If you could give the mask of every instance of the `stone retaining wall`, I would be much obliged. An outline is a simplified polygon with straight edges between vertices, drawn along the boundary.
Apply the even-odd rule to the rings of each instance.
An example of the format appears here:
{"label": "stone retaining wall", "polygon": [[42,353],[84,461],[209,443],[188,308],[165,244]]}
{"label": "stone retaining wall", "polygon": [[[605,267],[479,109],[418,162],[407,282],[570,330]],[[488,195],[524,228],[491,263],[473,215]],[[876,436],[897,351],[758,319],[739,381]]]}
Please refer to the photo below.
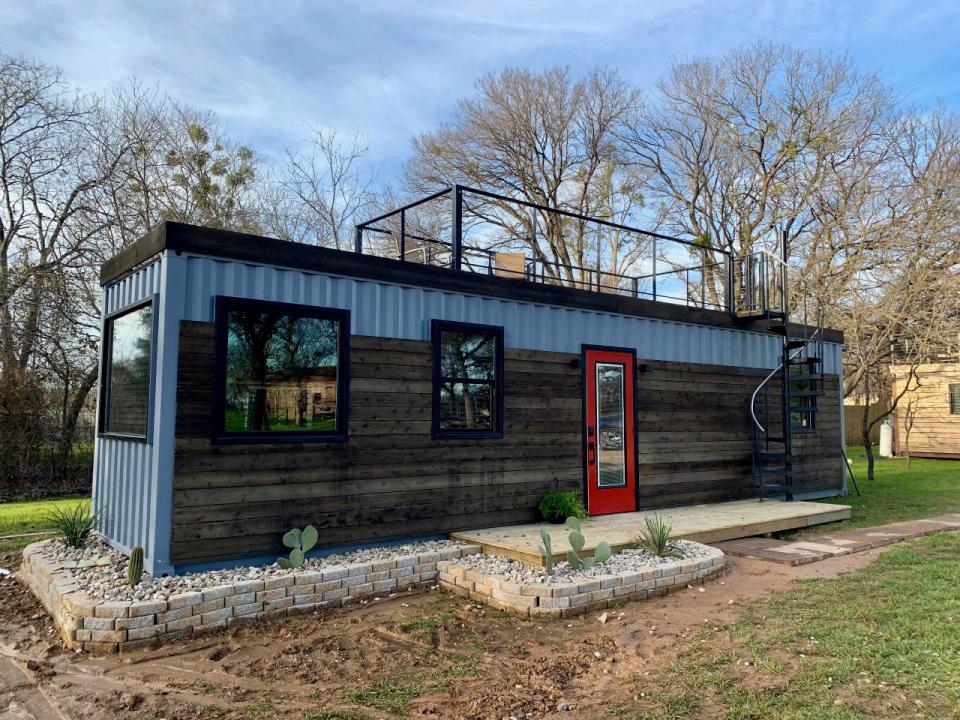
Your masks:
{"label": "stone retaining wall", "polygon": [[573,583],[518,583],[450,561],[439,563],[438,581],[441,588],[510,612],[528,615],[570,616],[608,607],[625,601],[640,600],[669,593],[717,576],[724,571],[726,562],[723,552],[711,547],[707,557],[666,563],[655,568],[594,577]]}
{"label": "stone retaining wall", "polygon": [[418,555],[398,556],[393,559],[299,571],[174,595],[165,600],[131,601],[98,601],[82,592],[71,571],[43,553],[45,541],[26,546],[18,576],[31,590],[52,617],[66,645],[72,649],[106,653],[142,648],[243,622],[253,622],[267,618],[310,612],[322,608],[343,606],[362,599],[436,583],[439,563],[480,552],[480,546],[466,545],[456,549]]}

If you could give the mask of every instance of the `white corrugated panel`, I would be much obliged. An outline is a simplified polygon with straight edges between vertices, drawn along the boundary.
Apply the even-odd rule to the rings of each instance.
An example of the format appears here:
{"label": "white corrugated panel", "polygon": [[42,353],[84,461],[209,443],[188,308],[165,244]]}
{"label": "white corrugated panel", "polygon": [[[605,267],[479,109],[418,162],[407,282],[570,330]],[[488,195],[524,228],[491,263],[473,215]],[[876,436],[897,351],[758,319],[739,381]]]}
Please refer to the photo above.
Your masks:
{"label": "white corrugated panel", "polygon": [[[149,505],[153,480],[151,471],[153,445],[142,440],[130,440],[112,437],[96,437],[94,452],[93,504],[103,524],[103,532],[107,539],[124,549],[147,544],[147,527],[149,523]],[[161,259],[104,288],[103,295],[104,314],[108,315],[150,298],[159,293],[161,277]],[[152,555],[152,548],[144,548]]]}

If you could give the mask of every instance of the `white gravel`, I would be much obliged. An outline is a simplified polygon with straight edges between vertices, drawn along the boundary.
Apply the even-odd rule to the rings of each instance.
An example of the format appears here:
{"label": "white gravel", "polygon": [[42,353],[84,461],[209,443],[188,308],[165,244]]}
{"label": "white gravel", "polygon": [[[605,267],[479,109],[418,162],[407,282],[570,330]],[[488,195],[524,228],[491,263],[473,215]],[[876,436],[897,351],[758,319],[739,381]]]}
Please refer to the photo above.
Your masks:
{"label": "white gravel", "polygon": [[678,548],[683,556],[679,558],[662,558],[648,554],[638,549],[626,549],[611,556],[606,562],[595,565],[593,568],[574,571],[566,561],[555,564],[554,575],[548,575],[543,568],[532,567],[518,561],[491,555],[469,555],[454,561],[458,565],[479,570],[485,574],[498,575],[514,582],[525,583],[563,584],[605,575],[613,575],[623,572],[648,570],[675,563],[682,560],[707,557],[713,550],[707,546],[692,541],[678,540]]}
{"label": "white gravel", "polygon": [[[46,541],[43,546],[44,555],[59,562],[78,561],[88,558],[100,558],[109,564],[81,568],[77,567],[68,569],[81,586],[81,590],[94,599],[123,601],[140,600],[165,600],[171,595],[239,582],[292,574],[297,571],[283,569],[275,564],[191,573],[169,577],[156,578],[145,574],[138,586],[130,587],[127,583],[127,556],[110,547],[100,537],[95,537],[82,549],[69,548],[57,539]],[[349,553],[307,559],[300,571],[376,561],[410,555],[419,555],[462,547],[464,543],[447,540],[434,540],[359,549]]]}

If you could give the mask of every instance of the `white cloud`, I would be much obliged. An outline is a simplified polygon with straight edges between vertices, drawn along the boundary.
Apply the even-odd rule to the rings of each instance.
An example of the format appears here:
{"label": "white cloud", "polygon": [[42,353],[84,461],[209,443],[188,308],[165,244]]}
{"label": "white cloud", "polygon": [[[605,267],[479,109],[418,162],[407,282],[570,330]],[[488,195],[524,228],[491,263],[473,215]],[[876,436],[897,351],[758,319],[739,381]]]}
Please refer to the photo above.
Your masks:
{"label": "white cloud", "polygon": [[294,1],[265,3],[219,0],[201,3],[104,0],[79,3],[53,0],[9,1],[0,6],[0,48],[64,67],[69,78],[85,89],[102,90],[133,75],[192,105],[215,110],[236,138],[272,154],[307,137],[307,124],[363,133],[388,173],[396,172],[413,133],[428,129],[447,114],[480,73],[513,64],[541,67],[560,62],[579,70],[597,63],[618,67],[627,78],[648,85],[675,59],[697,54],[714,54],[759,38],[832,51],[850,49],[864,69],[874,69],[924,102],[941,95],[949,104],[960,105],[960,95],[954,75],[960,52],[944,29],[957,26],[958,8],[943,0],[922,7],[900,2],[748,2],[709,3],[703,0],[667,3],[638,2],[452,1],[442,3]]}

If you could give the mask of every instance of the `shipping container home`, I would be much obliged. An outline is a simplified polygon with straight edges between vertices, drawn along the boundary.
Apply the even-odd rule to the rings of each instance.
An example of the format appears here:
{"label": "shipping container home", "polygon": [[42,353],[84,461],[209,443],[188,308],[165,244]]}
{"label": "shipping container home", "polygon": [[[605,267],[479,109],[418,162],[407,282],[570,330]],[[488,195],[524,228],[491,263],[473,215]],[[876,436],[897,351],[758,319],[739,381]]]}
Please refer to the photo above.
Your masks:
{"label": "shipping container home", "polygon": [[[617,224],[506,199],[457,186],[359,226],[349,252],[170,222],[164,223],[104,264],[102,369],[93,497],[109,541],[124,551],[141,544],[151,573],[171,573],[199,565],[276,556],[284,530],[309,523],[320,529],[320,546],[328,548],[532,521],[543,493],[554,488],[577,491],[592,515],[765,496],[806,500],[843,493],[841,335],[790,312],[788,270],[779,257],[762,252],[743,258]],[[608,255],[586,268],[569,258],[527,257],[524,248],[549,246],[559,233],[572,233],[582,248],[601,232],[632,236],[630,272],[601,270]]]}
{"label": "shipping container home", "polygon": [[895,454],[960,460],[960,361],[913,365],[894,365],[890,368],[893,397],[900,397],[894,413]]}

